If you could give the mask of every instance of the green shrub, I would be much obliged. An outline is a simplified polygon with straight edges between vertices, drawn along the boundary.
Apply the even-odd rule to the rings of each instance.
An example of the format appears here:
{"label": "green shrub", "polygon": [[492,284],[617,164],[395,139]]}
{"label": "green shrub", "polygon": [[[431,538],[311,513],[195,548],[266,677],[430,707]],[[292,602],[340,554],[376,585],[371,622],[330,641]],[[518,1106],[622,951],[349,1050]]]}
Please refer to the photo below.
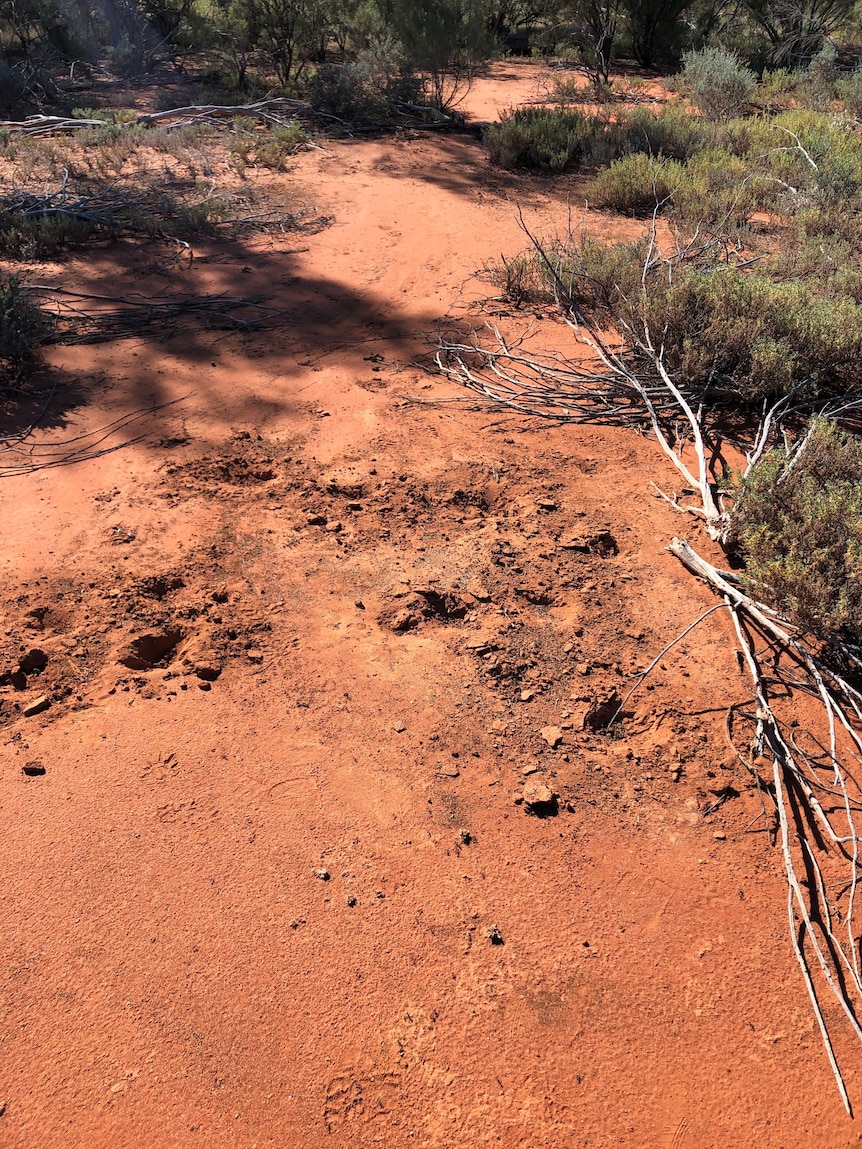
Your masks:
{"label": "green shrub", "polygon": [[90,237],[95,229],[91,222],[70,214],[61,213],[26,215],[22,212],[0,209],[0,254],[11,259],[30,260],[52,257],[69,248],[84,242]]}
{"label": "green shrub", "polygon": [[767,272],[750,272],[720,267],[706,272],[690,267],[677,275],[669,288],[663,280],[650,285],[646,315],[651,331],[662,331],[666,357],[672,369],[689,387],[708,387],[750,404],[788,394],[799,385],[812,394],[840,386],[841,371],[853,368],[862,354],[862,307],[850,298],[817,297],[806,282],[775,282]]}
{"label": "green shrub", "polygon": [[764,184],[763,178],[752,172],[749,164],[725,148],[711,148],[697,153],[687,163],[672,208],[678,222],[688,228],[704,224],[713,225],[722,222],[728,230],[744,226],[752,212],[767,198],[770,190],[774,199],[771,183]]}
{"label": "green shrub", "polygon": [[288,126],[276,128],[268,137],[256,140],[255,153],[256,162],[262,166],[276,170],[280,170],[283,166],[286,159],[297,152],[308,140],[308,135],[299,123],[292,123]]}
{"label": "green shrub", "polygon": [[848,112],[856,118],[862,117],[862,67],[857,67],[854,71],[840,79],[836,86],[838,98],[842,101]]}
{"label": "green shrub", "polygon": [[752,470],[741,493],[736,512],[736,531],[746,563],[746,580],[753,594],[775,607],[805,631],[822,638],[842,637],[858,644],[862,639],[862,441],[819,419],[810,428],[802,447],[789,455],[781,449],[770,452]]}
{"label": "green shrub", "polygon": [[615,161],[598,175],[593,186],[592,200],[597,207],[611,209],[627,215],[649,216],[660,206],[666,203],[684,180],[685,170],[680,163],[658,159],[640,152]]}
{"label": "green shrub", "polygon": [[756,83],[755,75],[740,62],[734,54],[721,48],[706,48],[699,51],[686,53],[683,57],[682,86],[687,90],[698,109],[708,116],[718,118],[727,116],[735,112],[749,100]]}
{"label": "green shrub", "polygon": [[684,161],[709,143],[711,133],[708,125],[680,106],[668,105],[657,117],[649,108],[638,108],[620,120],[618,133],[626,152],[645,152],[651,155]]}
{"label": "green shrub", "polygon": [[598,117],[586,117],[581,112],[544,107],[511,109],[502,115],[500,123],[492,125],[485,132],[485,143],[492,163],[507,169],[532,169],[559,172],[577,167],[580,163],[591,160],[605,140],[608,130],[606,122]]}
{"label": "green shrub", "polygon": [[7,279],[0,279],[0,364],[5,372],[15,374],[36,358],[40,347],[48,335],[50,324],[39,308],[21,287],[17,277],[13,275]]}

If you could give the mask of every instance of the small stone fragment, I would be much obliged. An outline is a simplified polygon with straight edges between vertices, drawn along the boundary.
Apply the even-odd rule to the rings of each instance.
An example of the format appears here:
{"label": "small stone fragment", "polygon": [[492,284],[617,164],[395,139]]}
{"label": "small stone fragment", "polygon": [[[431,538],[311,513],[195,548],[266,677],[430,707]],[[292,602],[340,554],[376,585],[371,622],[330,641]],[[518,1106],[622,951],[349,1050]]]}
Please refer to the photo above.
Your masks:
{"label": "small stone fragment", "polygon": [[492,945],[504,945],[504,940],[501,931],[497,925],[492,925],[487,929],[486,934]]}
{"label": "small stone fragment", "polygon": [[329,871],[325,868],[321,867],[322,868],[315,869],[314,874],[317,878],[323,881],[330,881],[330,875]]}
{"label": "small stone fragment", "polygon": [[340,521],[336,521],[327,524],[325,528],[327,532],[334,533],[340,533],[344,527]]}
{"label": "small stone fragment", "polygon": [[556,726],[546,726],[540,730],[540,735],[550,748],[555,749],[561,743],[563,736],[562,730]]}
{"label": "small stone fragment", "polygon": [[260,664],[263,662],[264,658],[263,652],[258,649],[251,649],[247,651],[247,657],[249,661],[255,664]]}
{"label": "small stone fragment", "polygon": [[520,697],[521,702],[528,702],[532,700],[535,696],[535,692],[528,689],[526,689],[521,692]]}
{"label": "small stone fragment", "polygon": [[353,512],[358,512],[362,510],[362,503],[355,501],[351,501],[346,504],[346,510]]}
{"label": "small stone fragment", "polygon": [[583,676],[588,676],[591,672],[591,667],[589,663],[585,662],[580,662],[575,665],[576,672]]}
{"label": "small stone fragment", "polygon": [[347,904],[349,908],[354,908],[357,904],[357,898],[352,895],[347,898]]}
{"label": "small stone fragment", "polygon": [[38,760],[27,761],[22,768],[22,773],[28,777],[37,777],[46,775],[46,767]]}
{"label": "small stone fragment", "polygon": [[222,670],[221,666],[215,663],[209,662],[203,662],[195,665],[194,672],[197,677],[207,682],[212,682],[218,679]]}
{"label": "small stone fragment", "polygon": [[557,802],[557,795],[545,784],[539,780],[534,780],[526,783],[523,794],[524,804],[528,811],[542,815],[556,812]]}
{"label": "small stone fragment", "polygon": [[29,704],[25,705],[22,712],[25,717],[35,716],[43,712],[49,708],[50,704],[50,697],[43,695],[30,702]]}
{"label": "small stone fragment", "polygon": [[459,837],[462,844],[469,845],[473,840],[472,834],[465,828],[461,828],[459,832]]}
{"label": "small stone fragment", "polygon": [[306,521],[309,526],[325,526],[327,522],[327,517],[323,514],[312,512],[306,513]]}
{"label": "small stone fragment", "polygon": [[717,841],[725,841],[727,837],[726,833],[720,832],[715,832],[712,837]]}
{"label": "small stone fragment", "polygon": [[405,733],[406,727],[404,723],[399,721],[393,724],[392,728],[394,732],[399,733]]}
{"label": "small stone fragment", "polygon": [[553,499],[547,498],[537,500],[538,507],[547,511],[554,511],[558,509],[557,503]]}

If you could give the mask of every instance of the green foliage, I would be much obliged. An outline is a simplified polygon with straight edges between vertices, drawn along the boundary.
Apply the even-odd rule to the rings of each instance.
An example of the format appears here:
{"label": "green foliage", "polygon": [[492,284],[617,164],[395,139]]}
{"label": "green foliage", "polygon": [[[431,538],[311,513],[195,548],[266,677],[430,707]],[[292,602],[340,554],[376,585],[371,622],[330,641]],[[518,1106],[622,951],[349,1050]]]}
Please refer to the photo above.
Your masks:
{"label": "green foliage", "polygon": [[389,0],[380,5],[387,27],[400,45],[410,66],[424,77],[431,102],[442,111],[454,107],[463,97],[470,85],[475,67],[493,53],[495,46],[494,39],[488,28],[488,6],[484,0]]}
{"label": "green foliage", "polygon": [[55,256],[71,247],[81,245],[93,234],[94,228],[90,222],[69,214],[58,213],[52,214],[26,215],[22,212],[3,210],[0,206],[0,254],[10,259],[31,261]]}
{"label": "green foliage", "polygon": [[6,373],[16,374],[35,358],[50,329],[50,324],[39,308],[22,288],[16,275],[5,279],[0,278],[0,368]]}
{"label": "green foliage", "polygon": [[842,77],[838,82],[836,86],[838,98],[842,101],[847,111],[856,118],[862,117],[862,67],[857,67],[854,71]]}
{"label": "green foliage", "polygon": [[756,83],[755,76],[749,69],[742,65],[734,54],[721,48],[706,48],[699,51],[686,53],[683,58],[682,83],[699,110],[709,117],[718,118],[733,114],[750,99]]}
{"label": "green foliage", "polygon": [[527,107],[504,112],[498,124],[490,125],[485,134],[485,141],[492,163],[508,169],[518,168],[557,172],[576,168],[580,163],[593,157],[600,142],[604,140],[608,130],[606,122],[596,117],[587,117],[580,112],[543,107]]}
{"label": "green foliage", "polygon": [[746,581],[752,593],[775,607],[805,631],[824,639],[838,637],[858,643],[862,640],[862,442],[821,419],[813,423],[803,441],[789,454],[783,450],[770,451],[751,471],[740,495],[736,512],[736,532],[746,563]]}
{"label": "green foliage", "polygon": [[592,198],[597,207],[608,208],[627,215],[648,216],[667,203],[684,178],[685,170],[678,162],[650,156],[644,153],[637,153],[615,161],[597,177],[593,186]]}
{"label": "green foliage", "polygon": [[308,135],[299,123],[293,123],[284,127],[278,127],[266,137],[258,141],[255,150],[256,160],[262,166],[276,170],[281,170],[287,157],[296,153],[302,146],[308,142]]}
{"label": "green foliage", "polygon": [[768,273],[718,267],[708,272],[688,267],[668,285],[659,279],[651,283],[644,315],[653,331],[662,330],[666,356],[676,375],[693,388],[711,385],[749,405],[787,394],[801,386],[809,396],[841,387],[842,372],[852,369],[862,353],[862,306],[847,297],[814,297],[807,283],[774,281]]}

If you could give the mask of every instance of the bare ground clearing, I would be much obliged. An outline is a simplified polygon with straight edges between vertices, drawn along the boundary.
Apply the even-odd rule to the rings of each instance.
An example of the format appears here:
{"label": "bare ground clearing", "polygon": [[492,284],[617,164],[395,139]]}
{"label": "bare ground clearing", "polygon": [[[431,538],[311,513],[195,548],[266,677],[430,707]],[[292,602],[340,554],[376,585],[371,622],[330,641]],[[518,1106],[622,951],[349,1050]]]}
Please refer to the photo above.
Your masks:
{"label": "bare ground clearing", "polygon": [[[727,708],[749,697],[721,613],[669,655],[634,698],[618,738],[591,729],[590,715],[627,688],[661,648],[714,601],[663,549],[680,522],[648,485],[675,480],[654,446],[620,430],[541,428],[458,404],[419,405],[454,392],[411,365],[440,318],[462,319],[482,289],[468,278],[487,258],[522,247],[514,201],[540,231],[563,227],[571,182],[518,180],[492,171],[471,136],[432,136],[332,143],[300,157],[289,175],[334,223],[319,234],[198,248],[192,267],[169,276],[123,246],[39,272],[40,280],[103,293],[173,289],[270,296],[287,317],[267,332],[200,331],[160,343],[130,340],[51,350],[52,367],[76,398],[33,438],[39,455],[150,404],[181,401],[142,416],[97,447],[143,437],[114,453],[5,477],[1,487],[4,646],[0,700],[4,842],[0,1146],[503,1146],[844,1147],[862,1143],[841,1109],[789,945],[781,863],[763,833],[758,796],[726,738]],[[535,68],[506,63],[472,93],[478,119],[535,91]],[[852,1099],[862,1098],[857,1052],[838,1023],[833,1027]],[[587,214],[588,226],[611,235],[620,221]],[[561,340],[558,326],[539,320],[537,339]]]}

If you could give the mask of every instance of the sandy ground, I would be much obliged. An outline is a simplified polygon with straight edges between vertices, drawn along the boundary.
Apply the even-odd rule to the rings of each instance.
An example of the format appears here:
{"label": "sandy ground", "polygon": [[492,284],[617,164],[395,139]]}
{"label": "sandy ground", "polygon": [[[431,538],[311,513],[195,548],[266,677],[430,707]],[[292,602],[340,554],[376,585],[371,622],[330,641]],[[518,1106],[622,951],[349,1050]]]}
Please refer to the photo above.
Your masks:
{"label": "sandy ground", "polygon": [[[269,295],[287,318],[267,333],[197,332],[160,343],[129,340],[50,352],[62,390],[33,444],[41,451],[146,409],[101,445],[140,440],[87,461],[4,476],[0,489],[4,685],[0,689],[0,805],[4,825],[0,983],[0,1146],[499,1147],[831,1148],[862,1144],[840,1106],[788,939],[781,860],[764,835],[757,796],[724,735],[727,706],[747,698],[727,622],[716,615],[662,662],[632,699],[615,738],[590,728],[591,716],[626,691],[661,648],[714,601],[663,548],[674,533],[709,544],[650,489],[677,485],[655,446],[631,433],[578,426],[526,431],[524,422],[445,400],[458,392],[414,365],[442,320],[464,322],[486,287],[469,277],[488,259],[523,247],[515,205],[545,234],[563,226],[577,182],[519,179],[493,171],[472,135],[421,135],[334,143],[299,156],[285,178],[333,220],[324,231],[225,247],[199,245],[191,268],[166,275],[149,252],[117,247],[38,274],[96,292],[175,289]],[[504,64],[473,90],[469,110],[480,120],[536,91],[536,67]],[[862,1103],[859,1054],[828,1007],[852,1098]],[[620,221],[584,213],[589,230],[609,236]],[[541,786],[558,796],[545,817],[530,811]],[[536,337],[559,346],[565,332],[545,318]],[[727,786],[737,795],[711,815],[703,813]]]}

